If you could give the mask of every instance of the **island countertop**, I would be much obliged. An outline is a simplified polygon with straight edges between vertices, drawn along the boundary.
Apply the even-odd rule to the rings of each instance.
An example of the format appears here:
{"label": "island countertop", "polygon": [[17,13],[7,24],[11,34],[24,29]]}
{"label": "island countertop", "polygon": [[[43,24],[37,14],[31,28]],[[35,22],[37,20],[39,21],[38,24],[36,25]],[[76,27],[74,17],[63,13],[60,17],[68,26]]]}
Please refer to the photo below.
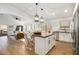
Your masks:
{"label": "island countertop", "polygon": [[32,36],[36,37],[40,37],[45,38],[53,35],[57,33],[54,32],[52,33],[50,33],[45,35],[41,35],[33,34]]}

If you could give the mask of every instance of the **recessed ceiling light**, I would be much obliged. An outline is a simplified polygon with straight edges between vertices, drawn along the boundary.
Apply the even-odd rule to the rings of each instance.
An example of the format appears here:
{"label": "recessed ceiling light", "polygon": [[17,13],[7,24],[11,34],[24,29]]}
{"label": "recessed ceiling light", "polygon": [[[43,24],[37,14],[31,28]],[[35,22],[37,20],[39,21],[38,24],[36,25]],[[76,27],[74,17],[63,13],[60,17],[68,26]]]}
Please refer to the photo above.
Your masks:
{"label": "recessed ceiling light", "polygon": [[41,18],[40,22],[44,22],[43,18],[42,20]]}
{"label": "recessed ceiling light", "polygon": [[52,15],[54,16],[55,14],[53,11]]}
{"label": "recessed ceiling light", "polygon": [[66,13],[69,11],[66,9],[63,11]]}

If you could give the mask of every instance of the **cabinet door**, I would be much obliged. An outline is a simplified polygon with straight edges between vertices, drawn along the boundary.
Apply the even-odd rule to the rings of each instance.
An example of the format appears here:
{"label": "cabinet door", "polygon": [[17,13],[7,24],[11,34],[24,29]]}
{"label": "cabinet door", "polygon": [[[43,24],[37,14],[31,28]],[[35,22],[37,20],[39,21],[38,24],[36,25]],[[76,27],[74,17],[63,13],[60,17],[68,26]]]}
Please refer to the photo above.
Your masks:
{"label": "cabinet door", "polygon": [[52,34],[51,39],[50,50],[55,44],[55,35],[53,35]]}
{"label": "cabinet door", "polygon": [[69,33],[60,33],[59,36],[59,40],[62,41],[69,42],[73,42],[72,37],[71,39],[71,34]]}
{"label": "cabinet door", "polygon": [[71,35],[72,34],[68,33],[66,34],[65,35],[65,41],[69,42],[73,42],[72,37],[71,39]]}
{"label": "cabinet door", "polygon": [[48,50],[50,50],[55,44],[55,39],[54,34],[52,37],[51,35],[48,39]]}
{"label": "cabinet door", "polygon": [[44,40],[46,40],[46,45],[45,43],[46,47],[46,54],[49,50],[50,42],[50,38],[48,37]]}
{"label": "cabinet door", "polygon": [[63,33],[59,33],[59,39],[60,41],[64,41],[64,39],[65,35]]}

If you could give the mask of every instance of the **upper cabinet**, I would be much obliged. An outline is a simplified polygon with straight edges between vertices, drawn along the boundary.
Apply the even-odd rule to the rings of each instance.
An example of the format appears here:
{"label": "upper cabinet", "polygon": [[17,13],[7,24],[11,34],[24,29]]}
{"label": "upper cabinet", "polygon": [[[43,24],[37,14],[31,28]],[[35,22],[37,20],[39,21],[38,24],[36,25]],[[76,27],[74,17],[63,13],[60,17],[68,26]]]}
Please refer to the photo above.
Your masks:
{"label": "upper cabinet", "polygon": [[66,20],[62,20],[61,22],[60,20],[60,25],[61,29],[62,27],[69,28],[70,26],[70,21]]}
{"label": "upper cabinet", "polygon": [[64,20],[60,21],[60,30],[67,32],[69,32],[70,28],[70,21],[68,20]]}

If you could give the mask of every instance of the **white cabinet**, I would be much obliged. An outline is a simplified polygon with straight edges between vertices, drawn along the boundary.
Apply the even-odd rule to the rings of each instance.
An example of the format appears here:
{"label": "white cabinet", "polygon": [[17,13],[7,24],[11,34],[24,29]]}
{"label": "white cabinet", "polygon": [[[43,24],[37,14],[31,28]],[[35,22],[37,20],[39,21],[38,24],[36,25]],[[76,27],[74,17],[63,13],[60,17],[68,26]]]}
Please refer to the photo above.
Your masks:
{"label": "white cabinet", "polygon": [[49,37],[48,36],[47,42],[48,50],[50,50],[55,44],[55,36],[54,35]]}
{"label": "white cabinet", "polygon": [[45,38],[39,37],[35,37],[35,53],[43,55],[41,54],[47,54],[50,49],[55,45],[55,36],[53,35]]}
{"label": "white cabinet", "polygon": [[73,42],[71,35],[71,33],[59,33],[59,40],[62,41],[69,42]]}

